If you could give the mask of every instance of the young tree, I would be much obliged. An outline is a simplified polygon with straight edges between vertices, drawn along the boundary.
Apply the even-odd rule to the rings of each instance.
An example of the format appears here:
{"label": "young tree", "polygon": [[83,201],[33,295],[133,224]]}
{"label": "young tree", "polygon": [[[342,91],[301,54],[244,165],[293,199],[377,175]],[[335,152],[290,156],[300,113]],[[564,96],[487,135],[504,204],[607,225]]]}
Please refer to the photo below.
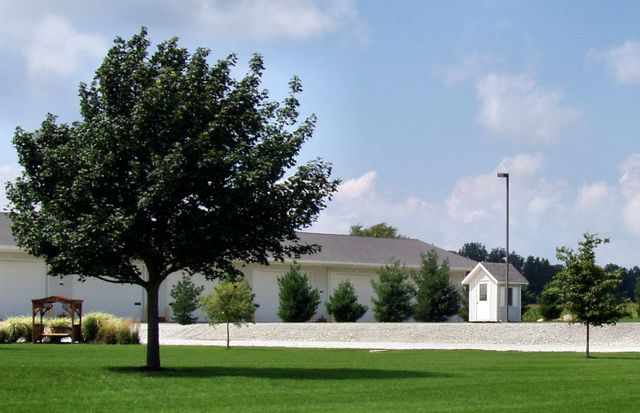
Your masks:
{"label": "young tree", "polygon": [[170,295],[174,301],[170,304],[172,309],[172,320],[183,325],[192,324],[198,319],[192,313],[199,307],[199,295],[204,291],[204,286],[196,286],[188,275],[183,275],[182,279],[175,284],[171,290]]}
{"label": "young tree", "polygon": [[217,285],[212,292],[201,297],[200,302],[201,307],[208,322],[212,325],[220,323],[226,323],[227,343],[227,349],[230,349],[230,323],[240,326],[248,322],[253,322],[253,316],[258,305],[254,303],[254,296],[248,283],[244,280],[238,281],[224,281]]}
{"label": "young tree", "polygon": [[338,322],[355,322],[365,314],[368,308],[366,305],[359,304],[357,300],[358,298],[353,286],[349,280],[346,280],[341,282],[326,304],[327,312]]}
{"label": "young tree", "polygon": [[300,265],[295,263],[290,266],[289,271],[277,279],[279,290],[279,304],[278,317],[285,322],[305,322],[311,319],[320,303],[320,295],[318,289],[310,286],[307,274],[300,271]]}
{"label": "young tree", "polygon": [[485,246],[478,242],[472,242],[466,243],[460,249],[457,254],[479,262],[483,262],[487,260],[488,254]]}
{"label": "young tree", "polygon": [[[23,169],[23,175],[8,187],[13,232],[19,246],[33,255],[44,258],[50,275],[77,274],[81,277],[95,277],[108,282],[138,284],[146,290],[148,307],[147,369],[160,369],[158,314],[158,289],[169,274],[182,270],[190,274],[201,273],[211,280],[225,273],[238,273],[233,261],[265,263],[271,258],[282,262],[287,255],[314,252],[318,246],[299,244],[295,230],[312,224],[340,182],[330,178],[331,166],[317,159],[293,170],[301,146],[313,133],[315,117],[298,122],[298,95],[302,88],[297,76],[290,81],[290,94],[282,103],[270,100],[267,92],[260,87],[264,67],[262,57],[256,54],[249,62],[248,74],[239,81],[230,76],[237,59],[234,54],[209,66],[207,49],[198,49],[192,54],[178,46],[177,38],[161,43],[153,55],[148,55],[149,42],[144,28],[128,42],[117,37],[90,85],[80,84],[81,121],[58,125],[50,114],[36,133],[17,129],[13,140]],[[135,262],[144,262],[145,275]]]}
{"label": "young tree", "polygon": [[421,258],[422,264],[418,272],[413,274],[413,279],[416,285],[416,302],[414,306],[413,317],[416,321],[431,322],[442,322],[458,312],[460,305],[460,294],[457,288],[450,284],[450,271],[447,259],[440,265],[438,265],[438,256],[436,250],[431,250],[426,255],[422,254]]}
{"label": "young tree", "polygon": [[360,236],[382,238],[406,238],[399,234],[396,228],[385,223],[381,222],[370,227],[364,227],[359,224],[350,226],[350,236]]}
{"label": "young tree", "polygon": [[410,272],[405,266],[401,266],[398,260],[391,265],[385,265],[377,270],[378,277],[378,281],[371,280],[371,284],[376,294],[376,298],[372,298],[374,314],[374,318],[380,322],[400,322],[405,321],[411,317],[413,313],[413,306],[412,301],[415,294],[415,290],[413,286],[409,281],[410,277]]}
{"label": "young tree", "polygon": [[586,325],[586,357],[590,358],[589,347],[589,327],[607,324],[613,324],[625,314],[624,304],[625,300],[615,294],[621,281],[621,275],[620,271],[607,272],[595,262],[595,249],[598,245],[608,243],[609,239],[602,239],[593,234],[585,233],[583,241],[579,242],[578,252],[565,246],[557,248],[557,258],[564,263],[565,268],[555,276],[554,280],[559,294],[564,305],[573,316],[575,321]]}

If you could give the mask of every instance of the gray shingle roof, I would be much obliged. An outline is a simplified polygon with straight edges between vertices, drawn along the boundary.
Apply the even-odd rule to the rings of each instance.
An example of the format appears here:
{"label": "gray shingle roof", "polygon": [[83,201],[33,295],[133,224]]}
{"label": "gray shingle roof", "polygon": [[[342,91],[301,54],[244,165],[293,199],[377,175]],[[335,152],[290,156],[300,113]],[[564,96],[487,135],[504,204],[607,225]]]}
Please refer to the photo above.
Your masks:
{"label": "gray shingle roof", "polygon": [[[495,277],[497,281],[502,283],[506,282],[506,265],[503,263],[498,263],[482,262],[482,265]],[[509,266],[509,282],[518,283],[528,283],[527,279],[510,263]]]}
{"label": "gray shingle roof", "polygon": [[[450,268],[471,270],[477,263],[472,260],[416,239],[396,239],[365,237],[343,235],[297,232],[302,244],[316,244],[321,246],[321,251],[312,255],[304,255],[300,257],[299,262],[311,262],[345,264],[382,265],[389,263],[393,260],[397,260],[410,267],[419,267],[421,263],[420,254],[429,252],[432,248],[437,251],[440,262],[448,258]],[[0,246],[16,247],[17,245],[10,229],[11,223],[7,213],[0,213]]]}
{"label": "gray shingle roof", "polygon": [[440,262],[448,258],[450,268],[471,270],[477,263],[475,261],[416,239],[395,239],[327,234],[299,232],[298,235],[302,243],[309,244],[318,244],[323,248],[317,254],[301,256],[300,261],[313,261],[331,263],[348,263],[382,265],[388,263],[392,260],[397,260],[410,267],[419,267],[421,263],[421,253],[428,253],[432,248],[436,250]]}

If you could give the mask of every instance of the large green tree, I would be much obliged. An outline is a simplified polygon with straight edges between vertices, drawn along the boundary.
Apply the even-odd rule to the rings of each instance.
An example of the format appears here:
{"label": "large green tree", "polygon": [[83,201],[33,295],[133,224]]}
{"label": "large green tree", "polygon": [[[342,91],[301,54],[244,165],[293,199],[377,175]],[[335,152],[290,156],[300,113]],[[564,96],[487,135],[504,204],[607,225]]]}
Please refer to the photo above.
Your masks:
{"label": "large green tree", "polygon": [[360,224],[352,225],[350,228],[350,235],[355,236],[360,236],[382,238],[406,238],[399,234],[396,228],[383,222],[376,224],[369,227],[364,227]]}
{"label": "large green tree", "polygon": [[610,242],[607,238],[602,239],[593,234],[585,233],[583,241],[579,241],[579,247],[577,252],[565,246],[557,248],[557,258],[564,263],[565,268],[554,276],[554,284],[564,306],[574,317],[574,321],[584,324],[586,328],[586,357],[590,358],[589,347],[589,326],[601,326],[605,324],[613,324],[625,314],[625,300],[616,294],[622,279],[620,271],[607,271],[596,264],[595,248],[599,245]]}
{"label": "large green tree", "polygon": [[458,254],[462,256],[466,257],[475,261],[482,262],[486,261],[488,257],[488,253],[485,246],[481,243],[477,242],[467,242],[459,249]]}
{"label": "large green tree", "polygon": [[[301,146],[313,135],[315,117],[298,120],[300,81],[294,76],[289,84],[290,94],[281,102],[271,100],[261,85],[263,59],[257,54],[250,59],[247,74],[238,81],[230,74],[237,60],[234,54],[209,66],[207,49],[198,48],[193,54],[178,46],[177,38],[161,43],[151,56],[148,51],[150,45],[145,29],[127,41],[117,37],[90,85],[80,85],[81,121],[58,125],[54,116],[49,114],[38,131],[30,132],[17,128],[14,141],[24,173],[8,189],[13,229],[18,245],[37,257],[44,257],[51,275],[77,274],[81,277],[95,277],[108,282],[138,284],[146,290],[148,306],[147,369],[161,368],[158,331],[158,289],[168,275],[182,269],[191,274],[200,272],[210,279],[225,273],[237,273],[233,261],[266,263],[269,257],[281,261],[289,254],[314,252],[317,246],[298,244],[295,230],[312,224],[339,183],[330,178],[330,166],[319,159],[293,169]],[[139,261],[145,264],[147,275],[136,265]]]}
{"label": "large green tree", "polygon": [[432,250],[421,256],[421,267],[412,277],[416,286],[416,299],[413,316],[416,321],[431,322],[442,322],[458,312],[460,304],[460,293],[457,288],[450,284],[450,272],[448,261],[444,260],[442,264],[438,265],[438,256],[436,250]]}

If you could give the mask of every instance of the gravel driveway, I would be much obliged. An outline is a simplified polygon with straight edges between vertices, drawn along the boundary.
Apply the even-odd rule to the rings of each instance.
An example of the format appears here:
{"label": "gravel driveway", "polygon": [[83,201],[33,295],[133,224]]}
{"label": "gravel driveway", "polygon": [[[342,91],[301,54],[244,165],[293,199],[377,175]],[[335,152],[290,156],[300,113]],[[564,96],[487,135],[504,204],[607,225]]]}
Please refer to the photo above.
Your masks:
{"label": "gravel driveway", "polygon": [[[504,351],[554,351],[585,352],[585,327],[578,324],[556,323],[326,323],[257,323],[241,327],[231,326],[231,346],[238,346],[388,349],[474,349]],[[162,322],[160,326],[160,343],[167,345],[226,345],[226,329],[224,325],[213,327],[207,324],[183,325]],[[613,326],[591,327],[591,352],[640,352],[640,323],[621,323]],[[147,326],[143,323],[140,328],[141,341],[146,344]]]}

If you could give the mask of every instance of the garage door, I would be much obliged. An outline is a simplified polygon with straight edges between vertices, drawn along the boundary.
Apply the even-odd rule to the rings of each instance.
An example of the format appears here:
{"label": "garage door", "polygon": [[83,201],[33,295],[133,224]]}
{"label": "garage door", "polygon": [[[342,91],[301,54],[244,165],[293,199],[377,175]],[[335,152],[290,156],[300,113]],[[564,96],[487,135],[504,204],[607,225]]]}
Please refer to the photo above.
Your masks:
{"label": "garage door", "polygon": [[46,268],[44,262],[35,260],[16,261],[8,260],[0,261],[0,319],[12,316],[25,315],[30,315],[32,311],[32,299],[45,297],[46,291]]}
{"label": "garage door", "polygon": [[254,270],[252,276],[252,289],[255,296],[255,301],[259,306],[256,311],[256,322],[281,322],[277,315],[279,304],[279,290],[277,280],[278,276],[283,276],[284,272],[271,270],[272,271],[258,270]]}

